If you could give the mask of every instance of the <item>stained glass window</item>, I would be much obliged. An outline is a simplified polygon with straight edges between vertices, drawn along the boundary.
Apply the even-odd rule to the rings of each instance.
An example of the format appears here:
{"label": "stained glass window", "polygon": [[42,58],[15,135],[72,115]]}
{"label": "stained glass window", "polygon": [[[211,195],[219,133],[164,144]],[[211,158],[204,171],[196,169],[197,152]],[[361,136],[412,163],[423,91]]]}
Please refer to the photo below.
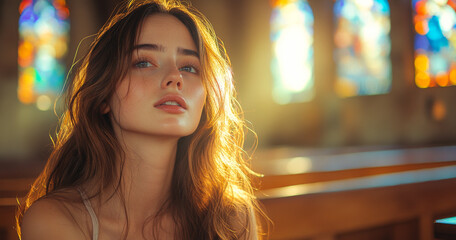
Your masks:
{"label": "stained glass window", "polygon": [[415,48],[415,82],[418,87],[425,88],[440,86],[447,86],[456,85],[456,15],[455,11],[456,7],[456,0],[413,0],[415,37],[414,50]]}
{"label": "stained glass window", "polygon": [[390,57],[391,43],[389,35],[390,31],[390,12],[389,5],[387,0],[336,0],[334,5],[335,23],[336,28],[334,37],[335,47],[336,76],[335,90],[338,95],[342,97],[348,97],[362,95],[370,95],[383,94],[390,91],[392,78]]}
{"label": "stained glass window", "polygon": [[314,79],[313,68],[314,64],[313,55],[313,25],[314,19],[312,11],[307,1],[299,0],[277,0],[272,2],[273,8],[271,18],[271,38],[273,50],[273,58],[271,63],[271,67],[274,81],[273,90],[273,97],[276,102],[280,104],[285,104],[293,102],[302,102],[312,99],[314,92]]}
{"label": "stained glass window", "polygon": [[46,110],[50,108],[55,97],[60,92],[65,76],[65,67],[63,61],[67,52],[69,35],[69,11],[64,0],[23,0],[20,5],[19,10],[20,14],[19,23],[19,36],[18,59],[19,74],[18,91],[18,97],[21,102],[26,104],[35,103],[40,110]]}

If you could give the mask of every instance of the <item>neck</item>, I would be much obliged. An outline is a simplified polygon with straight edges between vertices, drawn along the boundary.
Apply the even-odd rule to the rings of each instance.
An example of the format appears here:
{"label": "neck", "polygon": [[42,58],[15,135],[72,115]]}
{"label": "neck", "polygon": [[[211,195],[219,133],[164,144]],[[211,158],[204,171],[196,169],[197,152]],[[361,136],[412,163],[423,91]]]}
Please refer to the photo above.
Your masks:
{"label": "neck", "polygon": [[[154,215],[159,210],[163,203],[169,196],[170,188],[176,156],[178,138],[174,138],[154,137],[136,134],[123,133],[121,138],[118,138],[124,152],[124,164],[122,170],[119,174],[121,177],[121,187],[122,191],[117,191],[113,198],[108,201],[106,205],[107,214],[116,214],[109,217],[124,219],[117,209],[127,209],[129,224],[142,226],[147,218]],[[107,195],[111,195],[109,190]]]}
{"label": "neck", "polygon": [[157,209],[161,204],[169,195],[177,148],[177,139],[152,139],[152,141],[137,143],[126,149],[124,170],[122,174],[122,186],[124,189],[125,198],[128,209],[136,210],[140,213],[147,213],[152,209]]}

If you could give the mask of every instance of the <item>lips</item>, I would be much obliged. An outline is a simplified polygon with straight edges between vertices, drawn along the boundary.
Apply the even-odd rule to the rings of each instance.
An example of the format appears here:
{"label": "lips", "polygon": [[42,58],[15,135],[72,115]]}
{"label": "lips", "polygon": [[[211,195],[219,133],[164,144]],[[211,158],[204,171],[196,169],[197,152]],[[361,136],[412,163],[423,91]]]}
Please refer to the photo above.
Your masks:
{"label": "lips", "polygon": [[187,108],[187,105],[185,99],[179,95],[166,95],[154,104],[154,108],[155,107],[170,113],[180,113],[184,112]]}

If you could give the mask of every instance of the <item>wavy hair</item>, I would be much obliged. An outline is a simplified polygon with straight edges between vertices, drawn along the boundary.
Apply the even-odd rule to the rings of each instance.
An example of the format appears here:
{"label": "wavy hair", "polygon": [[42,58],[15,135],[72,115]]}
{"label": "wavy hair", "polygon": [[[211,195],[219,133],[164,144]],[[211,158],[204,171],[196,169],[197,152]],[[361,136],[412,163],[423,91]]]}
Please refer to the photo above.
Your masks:
{"label": "wavy hair", "polygon": [[188,28],[198,50],[202,68],[201,74],[207,95],[200,122],[194,134],[179,139],[170,196],[157,215],[150,218],[155,222],[166,211],[172,213],[176,227],[175,235],[183,239],[233,239],[248,238],[249,229],[261,229],[255,227],[254,215],[265,217],[254,196],[250,178],[253,173],[248,166],[249,155],[243,150],[245,125],[240,107],[236,100],[230,61],[221,42],[216,36],[212,27],[206,18],[194,8],[176,1],[166,0],[156,1],[132,1],[122,6],[99,31],[84,59],[75,66],[76,72],[66,87],[66,109],[62,116],[53,150],[44,169],[32,186],[17,214],[17,229],[20,236],[20,225],[23,214],[38,199],[49,196],[60,190],[75,188],[89,182],[97,183],[95,196],[114,183],[119,191],[123,163],[116,162],[123,153],[114,132],[108,115],[101,111],[113,94],[119,81],[126,75],[140,27],[147,16],[157,13],[167,13],[177,18]]}

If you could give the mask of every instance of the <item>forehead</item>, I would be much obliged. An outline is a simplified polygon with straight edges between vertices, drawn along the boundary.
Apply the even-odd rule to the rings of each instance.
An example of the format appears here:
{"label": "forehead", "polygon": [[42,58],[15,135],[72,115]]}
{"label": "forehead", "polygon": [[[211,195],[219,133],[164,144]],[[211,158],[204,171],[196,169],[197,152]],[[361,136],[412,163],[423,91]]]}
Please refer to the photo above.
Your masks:
{"label": "forehead", "polygon": [[167,48],[184,48],[194,50],[196,51],[197,49],[189,30],[187,28],[179,19],[171,15],[162,13],[158,13],[149,16],[145,18],[143,23],[141,27],[139,28],[137,44],[159,44],[164,46]]}

